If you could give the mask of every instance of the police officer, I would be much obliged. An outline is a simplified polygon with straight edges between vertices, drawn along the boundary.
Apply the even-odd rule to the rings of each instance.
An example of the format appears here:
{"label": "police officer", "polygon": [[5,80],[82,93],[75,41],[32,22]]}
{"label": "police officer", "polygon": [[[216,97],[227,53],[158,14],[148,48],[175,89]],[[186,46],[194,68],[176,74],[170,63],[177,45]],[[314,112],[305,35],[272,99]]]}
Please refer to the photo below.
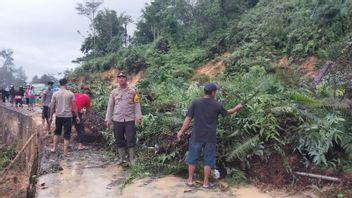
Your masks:
{"label": "police officer", "polygon": [[113,90],[110,95],[105,119],[107,127],[113,126],[114,135],[116,142],[117,149],[120,157],[118,164],[123,164],[125,157],[125,148],[127,147],[129,155],[130,164],[133,165],[135,161],[134,158],[135,153],[136,137],[136,131],[135,124],[140,125],[142,117],[141,108],[139,98],[134,88],[128,86],[127,81],[127,76],[124,72],[120,72],[117,76],[119,87]]}

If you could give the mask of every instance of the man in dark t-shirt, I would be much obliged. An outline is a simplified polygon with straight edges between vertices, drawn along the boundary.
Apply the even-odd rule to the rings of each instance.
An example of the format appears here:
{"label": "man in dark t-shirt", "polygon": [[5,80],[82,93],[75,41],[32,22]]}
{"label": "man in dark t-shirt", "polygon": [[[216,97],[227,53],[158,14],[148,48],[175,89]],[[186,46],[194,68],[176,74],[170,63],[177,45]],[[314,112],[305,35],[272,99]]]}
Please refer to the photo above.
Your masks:
{"label": "man in dark t-shirt", "polygon": [[234,108],[226,110],[223,105],[218,102],[214,99],[216,94],[217,88],[216,84],[211,83],[205,84],[204,90],[205,96],[201,98],[193,100],[192,104],[189,108],[185,119],[182,127],[177,134],[178,141],[182,136],[188,128],[193,118],[194,118],[195,122],[192,130],[191,139],[189,145],[189,152],[187,158],[188,169],[189,175],[188,179],[186,183],[189,186],[193,186],[193,175],[195,171],[200,151],[203,149],[204,155],[204,175],[203,188],[209,188],[213,186],[210,185],[208,180],[211,172],[211,168],[215,166],[216,158],[216,132],[218,121],[218,117],[220,114],[224,116],[235,113],[241,109],[243,105],[239,104]]}

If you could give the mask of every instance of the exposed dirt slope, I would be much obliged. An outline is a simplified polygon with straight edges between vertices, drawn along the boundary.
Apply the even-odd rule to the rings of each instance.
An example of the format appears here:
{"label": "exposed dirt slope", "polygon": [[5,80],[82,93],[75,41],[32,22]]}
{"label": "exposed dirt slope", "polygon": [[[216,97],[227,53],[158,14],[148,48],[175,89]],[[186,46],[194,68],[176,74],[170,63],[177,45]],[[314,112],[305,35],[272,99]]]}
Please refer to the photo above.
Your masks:
{"label": "exposed dirt slope", "polygon": [[217,61],[212,61],[207,64],[201,66],[197,68],[193,77],[192,76],[192,80],[195,80],[202,76],[206,76],[210,78],[211,79],[215,77],[220,74],[224,73],[225,69],[225,64],[223,59],[222,61],[222,58],[230,56],[231,54],[230,52],[226,52],[222,55],[221,60]]}
{"label": "exposed dirt slope", "polygon": [[313,56],[310,56],[302,60],[294,61],[290,61],[290,58],[286,55],[277,61],[277,64],[282,67],[287,68],[294,69],[292,68],[294,65],[298,65],[298,68],[299,72],[307,78],[314,78],[318,69],[317,68],[318,61],[317,57]]}

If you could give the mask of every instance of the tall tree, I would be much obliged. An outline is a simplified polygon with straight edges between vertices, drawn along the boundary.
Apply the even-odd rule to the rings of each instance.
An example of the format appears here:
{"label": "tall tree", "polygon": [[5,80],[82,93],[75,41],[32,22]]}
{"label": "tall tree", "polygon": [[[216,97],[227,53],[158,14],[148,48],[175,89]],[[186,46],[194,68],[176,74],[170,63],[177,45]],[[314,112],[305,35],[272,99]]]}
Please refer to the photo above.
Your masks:
{"label": "tall tree", "polygon": [[94,25],[93,24],[94,19],[99,8],[103,3],[103,0],[97,0],[99,1],[93,0],[87,0],[83,2],[85,3],[77,3],[77,5],[76,10],[77,10],[79,15],[81,15],[85,16],[89,19],[90,23],[90,30],[91,30],[93,34],[92,39],[93,37],[93,48],[95,48],[95,44],[96,30]]}
{"label": "tall tree", "polygon": [[43,83],[45,84],[50,81],[56,82],[58,81],[56,77],[54,75],[50,74],[44,74],[40,77],[39,78],[36,74],[33,78],[31,82],[34,83]]}
{"label": "tall tree", "polygon": [[124,30],[124,46],[126,47],[128,46],[129,38],[127,30],[127,25],[133,22],[132,18],[130,18],[132,17],[127,15],[123,13],[119,16],[119,21],[123,24]]}
{"label": "tall tree", "polygon": [[21,85],[26,81],[27,77],[24,70],[22,66],[18,68],[15,66],[13,57],[14,51],[10,49],[5,49],[0,51],[0,58],[2,65],[0,68],[0,87],[4,87],[8,86],[12,84],[17,86]]}
{"label": "tall tree", "polygon": [[114,52],[118,50],[123,46],[124,40],[124,35],[126,31],[123,25],[123,23],[127,24],[126,19],[129,16],[123,15],[123,18],[117,17],[116,11],[107,9],[102,10],[104,11],[99,11],[96,17],[94,18],[93,25],[96,30],[96,36],[94,37],[91,35],[87,37],[81,47],[81,51],[87,55],[91,54],[92,50],[94,53],[92,54],[103,55],[109,52]]}
{"label": "tall tree", "polygon": [[31,83],[40,83],[40,80],[38,76],[36,74],[32,79]]}
{"label": "tall tree", "polygon": [[1,51],[0,52],[0,56],[4,59],[3,66],[6,70],[10,72],[14,72],[14,64],[13,60],[14,61],[13,57],[12,57],[14,52],[12,51],[14,50],[9,49],[5,49]]}
{"label": "tall tree", "polygon": [[20,85],[25,83],[27,79],[27,76],[22,66],[20,66],[17,70],[16,68],[15,77],[15,83],[16,85]]}
{"label": "tall tree", "polygon": [[0,51],[0,57],[2,60],[2,65],[0,68],[0,86],[5,87],[3,86],[8,86],[15,83],[15,76],[14,78],[15,68],[13,56],[13,50],[9,49],[4,49]]}

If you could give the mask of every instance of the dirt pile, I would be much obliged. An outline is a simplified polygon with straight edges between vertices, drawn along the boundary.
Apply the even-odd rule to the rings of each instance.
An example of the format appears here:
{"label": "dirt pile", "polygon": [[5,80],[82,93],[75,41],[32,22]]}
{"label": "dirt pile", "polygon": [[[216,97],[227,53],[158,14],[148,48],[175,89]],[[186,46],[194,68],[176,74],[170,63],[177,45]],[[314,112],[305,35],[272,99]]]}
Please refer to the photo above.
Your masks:
{"label": "dirt pile", "polygon": [[299,68],[302,73],[303,74],[304,74],[306,78],[314,78],[314,77],[316,73],[317,67],[316,69],[317,61],[317,57],[313,56],[310,56],[305,59],[302,64],[300,64]]}
{"label": "dirt pile", "polygon": [[[253,157],[250,161],[250,167],[247,172],[247,176],[255,185],[260,187],[263,189],[273,189],[290,188],[290,191],[296,194],[300,194],[300,197],[315,197],[319,194],[322,194],[322,197],[335,197],[337,192],[340,192],[347,197],[352,197],[352,191],[349,186],[352,186],[352,174],[340,173],[334,172],[330,170],[324,170],[314,166],[306,167],[297,154],[291,154],[286,157],[276,153],[272,153],[267,159],[263,159],[257,156]],[[340,182],[335,182],[303,176],[296,175],[296,171],[311,173],[326,176],[335,177],[340,179]]]}
{"label": "dirt pile", "polygon": [[195,74],[192,78],[192,80],[196,80],[198,78],[202,76],[206,76],[210,78],[211,79],[215,77],[220,74],[224,73],[225,69],[225,64],[223,60],[215,62],[212,62],[198,68],[195,72]]}
{"label": "dirt pile", "polygon": [[139,71],[137,74],[131,76],[130,80],[129,81],[129,85],[133,86],[137,85],[137,84],[142,78],[144,74],[144,70]]}
{"label": "dirt pile", "polygon": [[225,68],[226,69],[224,60],[222,60],[223,58],[231,56],[231,53],[227,51],[223,53],[222,57],[220,57],[220,60],[214,61],[212,61],[209,63],[201,66],[196,69],[195,73],[191,79],[193,81],[198,79],[202,77],[203,76],[207,77],[211,79],[215,77],[220,74],[222,74],[225,72]]}
{"label": "dirt pile", "polygon": [[[313,56],[310,56],[304,59],[296,61],[290,61],[290,58],[286,55],[285,55],[276,62],[276,64],[283,68],[287,70],[291,70],[298,69],[300,74],[304,75],[304,77],[309,78],[309,79],[314,78],[317,72],[317,67],[318,61],[317,57]],[[297,64],[298,68],[293,67]]]}

